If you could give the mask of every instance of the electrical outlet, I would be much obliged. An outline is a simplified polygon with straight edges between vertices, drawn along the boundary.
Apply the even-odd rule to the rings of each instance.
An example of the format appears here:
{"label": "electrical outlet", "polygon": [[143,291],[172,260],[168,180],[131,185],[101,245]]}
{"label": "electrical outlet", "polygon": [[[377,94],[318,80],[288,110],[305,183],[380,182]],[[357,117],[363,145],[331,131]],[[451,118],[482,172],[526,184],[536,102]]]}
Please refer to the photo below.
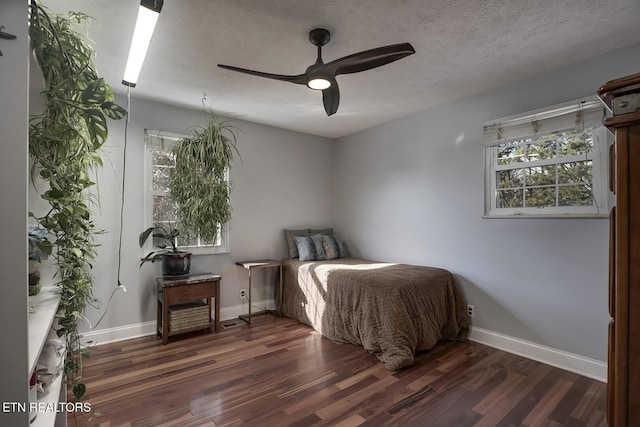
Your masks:
{"label": "electrical outlet", "polygon": [[473,318],[475,313],[475,306],[470,304],[467,305],[468,316],[471,318]]}
{"label": "electrical outlet", "polygon": [[247,298],[246,291],[245,289],[241,289],[240,292],[240,297],[241,299],[245,299]]}

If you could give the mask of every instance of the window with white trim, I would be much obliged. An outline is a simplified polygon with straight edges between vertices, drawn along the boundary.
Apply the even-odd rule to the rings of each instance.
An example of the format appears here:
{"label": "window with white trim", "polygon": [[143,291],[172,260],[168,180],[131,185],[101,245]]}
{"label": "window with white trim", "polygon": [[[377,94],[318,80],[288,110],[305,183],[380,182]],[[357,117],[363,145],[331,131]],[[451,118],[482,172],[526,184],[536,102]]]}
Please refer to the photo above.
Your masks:
{"label": "window with white trim", "polygon": [[608,216],[607,163],[608,147],[612,139],[603,124],[604,112],[603,104],[595,98],[588,98],[527,113],[487,122],[484,128],[485,184],[485,217],[516,217],[539,216],[567,217]]}
{"label": "window with white trim", "polygon": [[[145,229],[152,226],[162,226],[168,229],[174,228],[176,224],[175,206],[171,202],[168,195],[168,186],[170,174],[175,166],[175,160],[170,153],[170,146],[184,136],[156,130],[145,130],[145,187],[146,191],[145,210]],[[228,223],[220,226],[217,240],[213,242],[206,242],[196,236],[187,240],[182,236],[178,235],[178,246],[195,254],[229,253],[229,236]],[[150,251],[155,249],[149,241],[144,251]],[[228,173],[225,178],[229,179]]]}

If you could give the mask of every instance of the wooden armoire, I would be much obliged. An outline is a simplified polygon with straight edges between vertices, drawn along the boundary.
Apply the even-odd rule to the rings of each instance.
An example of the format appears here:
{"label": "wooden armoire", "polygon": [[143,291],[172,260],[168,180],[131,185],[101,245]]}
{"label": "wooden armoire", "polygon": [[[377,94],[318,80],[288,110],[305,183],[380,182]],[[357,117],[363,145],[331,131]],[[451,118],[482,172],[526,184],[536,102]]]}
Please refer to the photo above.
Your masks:
{"label": "wooden armoire", "polygon": [[600,88],[599,95],[613,113],[612,117],[605,119],[605,125],[615,132],[615,142],[610,151],[610,187],[616,197],[616,204],[611,213],[610,222],[609,311],[612,319],[609,328],[609,346],[608,361],[607,410],[609,427],[640,426],[640,73],[607,82]]}

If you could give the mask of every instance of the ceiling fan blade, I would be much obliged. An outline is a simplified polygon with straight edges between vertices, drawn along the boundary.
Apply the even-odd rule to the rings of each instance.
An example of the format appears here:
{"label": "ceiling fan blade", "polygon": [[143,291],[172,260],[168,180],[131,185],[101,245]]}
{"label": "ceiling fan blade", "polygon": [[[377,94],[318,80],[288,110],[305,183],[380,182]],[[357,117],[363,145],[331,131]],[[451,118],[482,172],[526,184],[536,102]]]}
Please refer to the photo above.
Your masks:
{"label": "ceiling fan blade", "polygon": [[299,84],[306,84],[306,79],[304,74],[291,76],[287,75],[280,75],[245,69],[237,67],[220,64],[217,64],[218,67],[247,74],[277,80]]}
{"label": "ceiling fan blade", "polygon": [[327,115],[330,116],[336,113],[338,109],[340,98],[340,94],[339,90],[338,85],[335,79],[331,79],[331,85],[328,89],[322,90],[323,96],[323,102],[325,110]]}
{"label": "ceiling fan blade", "polygon": [[415,53],[415,50],[410,43],[401,43],[372,49],[360,52],[334,60],[326,64],[324,69],[334,75],[355,73],[375,68],[398,60]]}

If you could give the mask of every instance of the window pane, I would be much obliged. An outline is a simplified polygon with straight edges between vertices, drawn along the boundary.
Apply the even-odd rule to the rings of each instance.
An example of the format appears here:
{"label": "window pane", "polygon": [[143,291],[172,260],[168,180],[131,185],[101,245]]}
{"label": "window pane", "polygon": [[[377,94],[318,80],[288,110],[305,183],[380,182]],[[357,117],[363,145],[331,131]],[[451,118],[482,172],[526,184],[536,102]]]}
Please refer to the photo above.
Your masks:
{"label": "window pane", "polygon": [[175,166],[175,162],[173,158],[168,151],[156,150],[152,150],[152,161],[154,165]]}
{"label": "window pane", "polygon": [[152,169],[152,189],[155,191],[159,191],[168,192],[168,184],[171,171],[173,167],[162,166],[158,165],[154,165]]}
{"label": "window pane", "polygon": [[513,169],[511,170],[502,170],[497,172],[496,176],[497,186],[500,188],[524,187],[524,177],[525,169]]}
{"label": "window pane", "polygon": [[538,187],[534,188],[526,188],[526,194],[525,207],[550,207],[556,205],[555,191],[555,187]]}
{"label": "window pane", "polygon": [[498,160],[498,164],[501,165],[508,164],[516,162],[525,162],[524,150],[524,146],[523,141],[513,141],[513,142],[501,144],[497,147],[498,151],[497,154]]}
{"label": "window pane", "polygon": [[527,169],[527,175],[526,180],[527,186],[548,185],[555,184],[556,179],[555,172],[555,165],[548,165],[550,166],[532,167]]}
{"label": "window pane", "polygon": [[547,159],[551,159],[556,157],[556,143],[552,136],[547,135],[534,139],[527,147],[527,161],[531,161]]}
{"label": "window pane", "polygon": [[218,238],[215,245],[210,242],[205,241],[201,239],[193,232],[189,233],[191,235],[182,235],[182,234],[178,236],[178,242],[179,246],[188,246],[192,247],[207,246],[221,246],[221,236],[222,230],[220,226],[218,226]]}
{"label": "window pane", "polygon": [[178,241],[179,246],[199,246],[199,239],[196,237],[192,237],[186,238],[186,236],[179,236]]}
{"label": "window pane", "polygon": [[155,150],[152,153],[152,189],[155,191],[168,191],[168,182],[171,171],[175,165],[174,159],[166,152]]}
{"label": "window pane", "polygon": [[558,140],[559,146],[559,151],[560,155],[575,155],[584,154],[593,151],[593,128],[588,128],[583,131],[577,130],[567,131],[559,134]]}
{"label": "window pane", "polygon": [[168,222],[170,221],[175,222],[175,211],[174,207],[167,196],[153,196],[153,223],[162,222]]}
{"label": "window pane", "polygon": [[558,195],[559,199],[558,202],[560,206],[589,206],[593,205],[593,196],[590,188],[586,185],[570,185],[568,186],[560,186]]}
{"label": "window pane", "polygon": [[562,163],[558,165],[558,182],[561,184],[590,184],[593,178],[592,173],[592,161],[584,161],[580,162]]}
{"label": "window pane", "polygon": [[497,208],[514,208],[523,207],[523,190],[497,190]]}

